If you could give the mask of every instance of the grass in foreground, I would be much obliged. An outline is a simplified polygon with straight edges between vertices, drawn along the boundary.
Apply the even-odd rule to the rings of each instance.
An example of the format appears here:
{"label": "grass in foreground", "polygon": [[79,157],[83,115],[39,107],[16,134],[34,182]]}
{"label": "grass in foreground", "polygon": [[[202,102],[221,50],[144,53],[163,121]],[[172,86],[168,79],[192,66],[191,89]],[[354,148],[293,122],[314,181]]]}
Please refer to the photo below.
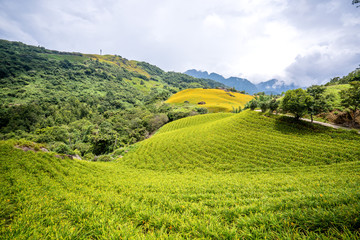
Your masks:
{"label": "grass in foreground", "polygon": [[211,112],[231,112],[235,108],[239,108],[239,106],[243,108],[247,102],[253,98],[252,96],[239,93],[227,92],[223,90],[217,89],[204,89],[198,88],[196,89],[187,89],[179,92],[171,96],[166,102],[171,103],[182,104],[187,101],[191,104],[197,104],[200,102],[205,102],[206,104],[198,106],[207,108]]}
{"label": "grass in foreground", "polygon": [[[323,128],[310,128],[308,124],[302,125],[267,118],[252,111],[239,114],[214,114],[201,118],[187,118],[168,124],[155,136],[144,142],[124,162],[97,163],[57,158],[50,153],[25,152],[15,148],[11,142],[0,142],[0,239],[43,239],[50,238],[83,239],[178,239],[182,238],[229,239],[355,239],[360,238],[359,231],[360,225],[359,158],[353,159],[348,156],[357,154],[360,142],[357,135]],[[167,143],[174,141],[183,146],[179,139],[169,138],[190,132],[202,139],[203,135],[197,129],[218,135],[221,125],[225,131],[231,122],[240,125],[232,132],[221,132],[228,141],[221,141],[224,147],[245,145],[259,146],[254,149],[248,148],[232,154],[236,161],[231,160],[229,152],[223,153],[217,148],[219,158],[210,159],[207,165],[214,166],[206,168],[201,156],[211,148],[202,149],[192,142],[195,138],[187,139],[188,144],[180,152],[172,151],[174,145],[168,145],[168,153],[173,157],[178,154],[186,158],[191,150],[194,165],[201,163],[198,167],[180,166],[179,158],[162,160],[172,162],[178,167],[167,169],[164,164],[154,167],[150,161],[158,155],[157,138],[169,137]],[[150,170],[131,167],[138,164],[134,154],[142,149],[143,145],[148,147],[151,158],[147,158]],[[228,171],[217,169],[216,164],[221,157],[234,166]],[[261,157],[256,164],[251,161],[258,152],[267,156],[266,167],[260,164]],[[281,162],[279,157],[288,158],[288,151],[293,151],[294,156],[300,154],[297,162],[293,159],[288,163]],[[277,152],[271,153],[267,151],[279,140]],[[311,156],[303,162],[300,157],[303,151]],[[315,139],[311,145],[300,145],[309,138]],[[235,132],[239,134],[236,142],[231,139]],[[236,159],[237,153],[241,154],[244,163]],[[330,162],[321,161],[326,155]],[[318,132],[310,137],[312,131]],[[203,142],[205,147],[210,142]],[[288,144],[282,146],[286,140]]]}

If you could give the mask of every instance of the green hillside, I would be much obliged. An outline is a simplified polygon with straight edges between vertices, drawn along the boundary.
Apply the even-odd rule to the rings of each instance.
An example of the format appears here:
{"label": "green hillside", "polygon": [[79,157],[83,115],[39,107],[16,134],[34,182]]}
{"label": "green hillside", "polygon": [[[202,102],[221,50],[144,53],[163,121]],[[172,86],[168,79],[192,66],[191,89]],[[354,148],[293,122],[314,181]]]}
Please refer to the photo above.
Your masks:
{"label": "green hillside", "polygon": [[201,113],[202,109],[194,107],[185,109],[163,103],[170,95],[183,89],[192,88],[207,88],[224,87],[224,85],[210,80],[194,78],[184,74],[172,72],[166,72],[155,66],[148,63],[131,60],[115,55],[101,55],[63,52],[48,50],[42,47],[29,46],[18,42],[0,41],[0,139],[25,138],[32,141],[50,144],[50,149],[69,154],[77,154],[86,159],[94,159],[95,155],[105,154],[134,143],[143,140],[167,122],[191,115]]}
{"label": "green hillside", "polygon": [[339,109],[339,108],[342,109],[341,104],[340,91],[349,89],[350,87],[350,85],[348,84],[340,84],[338,85],[334,85],[326,86],[325,95],[329,95],[330,93],[333,97],[334,96],[332,103],[333,107]]}
{"label": "green hillside", "polygon": [[[42,47],[38,47],[26,45],[19,42],[11,42],[0,39],[0,82],[2,90],[0,96],[3,102],[14,103],[27,103],[32,101],[54,103],[68,99],[70,97],[76,97],[85,102],[89,102],[89,99],[101,100],[110,94],[114,95],[116,100],[127,102],[131,100],[130,104],[143,101],[143,99],[150,91],[153,88],[167,89],[170,93],[193,87],[209,87],[224,86],[224,85],[211,80],[193,78],[187,75],[173,72],[165,72],[159,68],[148,63],[131,60],[115,55],[101,55],[63,52],[48,50]],[[132,97],[129,97],[129,93],[132,93]]]}
{"label": "green hillside", "polygon": [[139,168],[147,168],[159,170],[164,169],[191,169],[200,168],[215,171],[251,171],[261,169],[331,164],[347,161],[355,161],[360,159],[360,154],[358,150],[360,146],[360,137],[355,134],[337,131],[305,123],[293,123],[289,119],[282,117],[269,118],[255,112],[247,111],[239,114],[216,114],[196,116],[173,122],[165,126],[154,136],[138,145],[136,151],[129,153],[122,161]]}
{"label": "green hillside", "polygon": [[[359,159],[360,136],[350,132],[334,130],[304,123],[294,123],[282,118],[269,118],[255,112],[246,111],[239,114],[221,113],[185,118],[166,125],[153,137],[138,144],[137,148],[116,162],[97,163],[57,157],[55,153],[34,152],[17,149],[12,145],[25,145],[17,142],[0,142],[0,203],[0,237],[6,239],[41,239],[52,238],[95,239],[287,239],[358,239],[360,226]],[[32,146],[35,150],[41,147]]]}

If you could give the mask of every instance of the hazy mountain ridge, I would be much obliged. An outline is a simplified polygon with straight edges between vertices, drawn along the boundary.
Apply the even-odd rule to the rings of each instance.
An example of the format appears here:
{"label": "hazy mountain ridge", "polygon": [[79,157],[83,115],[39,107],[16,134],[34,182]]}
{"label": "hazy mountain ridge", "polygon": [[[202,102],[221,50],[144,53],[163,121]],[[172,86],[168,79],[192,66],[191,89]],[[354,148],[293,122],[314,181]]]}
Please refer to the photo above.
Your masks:
{"label": "hazy mountain ridge", "polygon": [[267,81],[256,84],[253,83],[248,80],[243,78],[233,77],[226,78],[216,73],[210,73],[210,74],[206,71],[200,71],[193,69],[185,71],[185,74],[195,77],[200,78],[210,79],[224,84],[231,87],[236,87],[234,88],[240,91],[243,90],[249,94],[253,94],[257,92],[264,92],[268,94],[280,94],[290,89],[298,88],[299,87],[293,84],[288,85],[284,82],[276,79],[272,79]]}

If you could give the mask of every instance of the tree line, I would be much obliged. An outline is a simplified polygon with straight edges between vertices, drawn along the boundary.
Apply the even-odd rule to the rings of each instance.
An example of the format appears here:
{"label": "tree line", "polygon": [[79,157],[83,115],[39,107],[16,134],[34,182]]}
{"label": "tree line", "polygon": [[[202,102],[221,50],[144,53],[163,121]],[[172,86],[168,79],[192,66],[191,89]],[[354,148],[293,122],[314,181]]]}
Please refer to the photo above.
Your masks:
{"label": "tree line", "polygon": [[[284,113],[289,113],[293,114],[295,119],[298,120],[306,115],[310,116],[312,122],[315,115],[331,111],[335,107],[331,104],[335,95],[329,94],[325,94],[326,87],[324,86],[313,85],[305,90],[301,88],[287,91],[281,99],[280,96],[268,96],[262,93],[258,94],[255,98],[246,104],[245,109],[249,108],[253,110],[257,108],[260,108],[262,112],[270,111],[271,113],[275,111],[280,111]],[[360,81],[349,82],[350,88],[345,90],[340,91],[341,105],[350,113],[352,121],[351,122],[351,126],[355,126],[357,116],[358,118],[360,107]]]}

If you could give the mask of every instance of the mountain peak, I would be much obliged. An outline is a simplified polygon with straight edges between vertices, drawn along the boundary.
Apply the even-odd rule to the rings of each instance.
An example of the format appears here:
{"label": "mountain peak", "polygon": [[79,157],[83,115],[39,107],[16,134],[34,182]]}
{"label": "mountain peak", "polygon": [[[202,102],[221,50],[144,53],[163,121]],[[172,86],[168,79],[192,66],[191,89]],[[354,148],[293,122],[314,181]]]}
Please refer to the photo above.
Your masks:
{"label": "mountain peak", "polygon": [[244,78],[232,77],[226,78],[219,74],[215,73],[210,74],[206,71],[200,71],[192,69],[185,72],[185,74],[198,78],[210,79],[224,84],[230,87],[234,87],[240,91],[244,91],[250,94],[253,94],[257,92],[264,92],[267,94],[280,94],[285,91],[296,88],[294,84],[287,85],[284,81],[281,81],[276,79],[272,79],[256,84],[255,84]]}

